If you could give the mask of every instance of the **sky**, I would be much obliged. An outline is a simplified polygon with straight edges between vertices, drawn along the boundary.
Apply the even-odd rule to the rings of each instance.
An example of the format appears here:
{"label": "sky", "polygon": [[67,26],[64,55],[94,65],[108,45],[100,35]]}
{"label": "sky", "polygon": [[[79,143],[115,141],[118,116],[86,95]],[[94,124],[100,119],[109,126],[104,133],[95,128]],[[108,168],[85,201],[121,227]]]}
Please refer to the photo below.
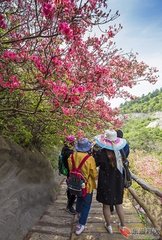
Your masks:
{"label": "sky", "polygon": [[[131,51],[139,53],[138,60],[143,61],[151,67],[156,67],[159,71],[159,78],[158,82],[154,85],[145,82],[141,83],[129,90],[129,92],[137,96],[141,96],[158,89],[162,88],[162,0],[108,0],[109,6],[114,13],[119,9],[120,17],[115,20],[111,23],[112,25],[120,23],[124,28],[115,36],[114,40],[118,48],[122,48],[125,53]],[[120,106],[118,105],[122,102],[124,102],[120,99],[115,99],[112,103],[112,107]]]}

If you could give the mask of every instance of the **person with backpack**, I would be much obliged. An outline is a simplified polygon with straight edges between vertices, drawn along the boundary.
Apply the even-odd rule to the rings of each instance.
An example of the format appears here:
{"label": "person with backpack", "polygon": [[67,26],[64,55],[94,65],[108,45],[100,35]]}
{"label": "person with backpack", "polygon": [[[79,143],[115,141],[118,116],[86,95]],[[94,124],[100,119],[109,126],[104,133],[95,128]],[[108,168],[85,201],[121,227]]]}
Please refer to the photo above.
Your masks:
{"label": "person with backpack", "polygon": [[95,153],[95,157],[96,163],[99,168],[98,184],[97,189],[97,195],[96,197],[97,201],[103,204],[103,213],[105,220],[105,227],[110,234],[113,234],[113,230],[111,224],[111,215],[110,206],[114,205],[118,216],[120,221],[119,227],[119,231],[123,236],[128,237],[131,233],[129,229],[125,226],[124,217],[124,213],[122,203],[123,203],[124,185],[124,167],[123,163],[125,159],[122,153],[123,149],[127,145],[127,141],[123,138],[117,137],[117,132],[114,130],[106,130],[104,134],[99,135],[95,137],[96,144],[101,148]]}
{"label": "person with backpack", "polygon": [[[67,176],[67,178],[69,177],[69,173],[68,160],[69,156],[73,153],[74,149],[75,142],[76,140],[75,136],[71,135],[70,135],[65,138],[64,145],[61,151],[60,160],[62,162],[59,164],[64,166],[62,167],[60,167],[60,173]],[[69,189],[67,187],[67,202],[66,211],[71,214],[76,214],[76,212],[73,206],[76,199],[76,196],[70,193]]]}
{"label": "person with backpack", "polygon": [[75,231],[76,235],[79,235],[84,231],[87,220],[91,205],[93,193],[93,190],[96,189],[96,182],[95,182],[97,175],[97,171],[96,166],[95,159],[92,157],[91,152],[92,143],[86,138],[82,138],[77,141],[77,142],[75,146],[75,150],[76,150],[68,159],[68,163],[70,171],[69,176],[67,180],[67,184],[69,189],[69,191],[71,191],[77,195],[76,209],[78,217],[78,224],[76,225],[76,229]]}

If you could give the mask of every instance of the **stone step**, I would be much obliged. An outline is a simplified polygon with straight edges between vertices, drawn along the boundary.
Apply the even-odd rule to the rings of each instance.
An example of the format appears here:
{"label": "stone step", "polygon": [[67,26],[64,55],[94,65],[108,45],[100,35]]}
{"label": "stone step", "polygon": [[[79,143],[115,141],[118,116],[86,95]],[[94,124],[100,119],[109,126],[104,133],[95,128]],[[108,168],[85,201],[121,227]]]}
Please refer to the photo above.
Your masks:
{"label": "stone step", "polygon": [[[102,205],[96,201],[96,192],[94,192],[92,205],[90,211],[85,229],[83,233],[79,236],[76,236],[75,232],[75,228],[77,221],[77,217],[66,212],[67,197],[66,196],[66,185],[65,180],[61,185],[60,192],[57,199],[53,204],[49,205],[43,215],[40,219],[33,227],[28,234],[24,240],[121,240],[126,238],[121,235],[118,230],[119,219],[115,212],[111,217],[111,221],[114,234],[110,235],[107,231],[104,226],[104,219],[102,211]],[[132,233],[129,239],[132,240],[156,240],[159,238],[153,234],[150,229],[146,229],[144,225],[141,221],[136,211],[127,197],[127,194],[125,194],[124,201],[123,205],[125,214],[125,220],[126,224],[130,229]]]}

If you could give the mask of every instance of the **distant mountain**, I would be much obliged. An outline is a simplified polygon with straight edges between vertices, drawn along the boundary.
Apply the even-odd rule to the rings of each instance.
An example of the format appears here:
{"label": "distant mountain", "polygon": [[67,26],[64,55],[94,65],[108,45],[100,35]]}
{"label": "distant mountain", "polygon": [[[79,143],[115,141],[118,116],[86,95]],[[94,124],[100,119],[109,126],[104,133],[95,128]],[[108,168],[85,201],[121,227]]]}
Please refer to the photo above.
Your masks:
{"label": "distant mountain", "polygon": [[128,101],[123,104],[120,105],[121,112],[124,113],[148,113],[153,112],[162,111],[162,88],[154,91],[153,92],[146,95],[142,95],[142,97],[135,99],[137,100]]}

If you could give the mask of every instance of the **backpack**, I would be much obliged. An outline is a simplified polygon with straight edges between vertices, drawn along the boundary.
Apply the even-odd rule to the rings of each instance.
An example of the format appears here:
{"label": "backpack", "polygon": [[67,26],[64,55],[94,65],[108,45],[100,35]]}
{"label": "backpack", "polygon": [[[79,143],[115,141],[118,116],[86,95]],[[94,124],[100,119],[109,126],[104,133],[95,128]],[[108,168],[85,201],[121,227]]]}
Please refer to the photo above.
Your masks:
{"label": "backpack", "polygon": [[76,168],[73,154],[71,154],[72,168],[69,174],[69,176],[67,180],[67,186],[69,191],[72,195],[76,195],[80,197],[85,197],[87,193],[87,181],[84,176],[81,172],[81,169],[86,160],[91,156],[88,154],[84,157],[77,168]]}
{"label": "backpack", "polygon": [[61,175],[67,176],[68,172],[68,170],[65,166],[63,161],[63,157],[61,153],[59,154],[58,165],[59,175],[63,174]]}
{"label": "backpack", "polygon": [[126,159],[126,155],[123,149],[120,150],[120,151],[124,159],[123,164],[124,178],[124,186],[125,188],[129,188],[132,184],[132,178],[131,173],[129,169],[129,162],[127,158]]}
{"label": "backpack", "polygon": [[125,188],[129,188],[132,184],[132,178],[131,173],[129,169],[129,162],[130,161],[126,160],[123,162],[124,172],[124,186]]}

